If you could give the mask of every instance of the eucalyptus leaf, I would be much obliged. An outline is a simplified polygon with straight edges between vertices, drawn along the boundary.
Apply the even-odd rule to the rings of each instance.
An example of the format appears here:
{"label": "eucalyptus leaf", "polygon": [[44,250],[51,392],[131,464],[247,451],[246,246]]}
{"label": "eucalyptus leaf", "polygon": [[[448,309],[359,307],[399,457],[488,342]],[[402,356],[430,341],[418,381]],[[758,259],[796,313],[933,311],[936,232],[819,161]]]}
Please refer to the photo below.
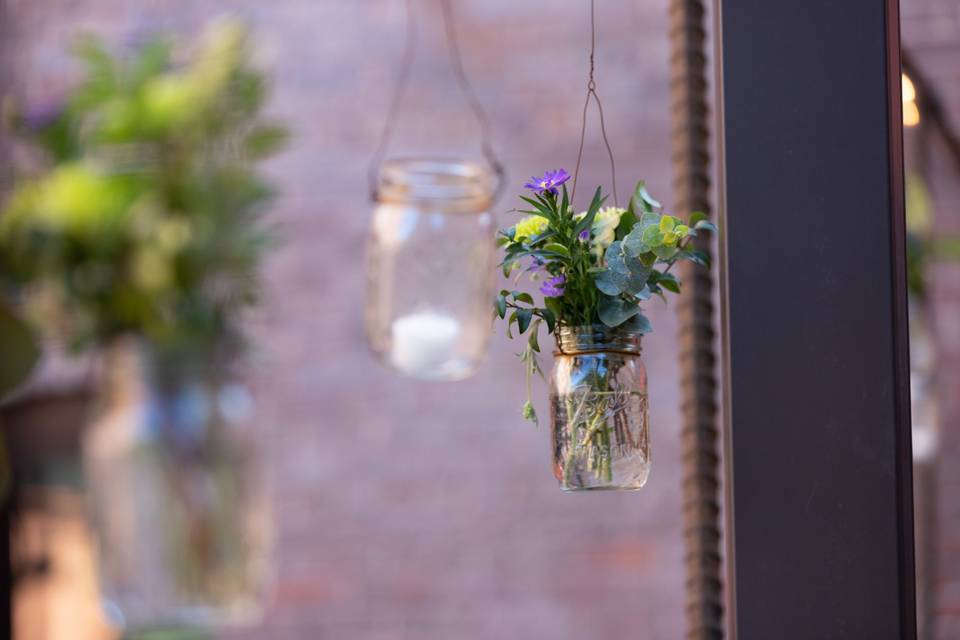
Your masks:
{"label": "eucalyptus leaf", "polygon": [[640,307],[635,303],[629,303],[618,297],[614,297],[601,294],[599,302],[599,318],[607,327],[615,327],[620,325],[640,313]]}
{"label": "eucalyptus leaf", "polygon": [[645,228],[641,237],[643,242],[653,250],[656,247],[662,244],[665,235],[659,230],[659,226],[652,225]]}
{"label": "eucalyptus leaf", "polygon": [[642,254],[650,251],[650,247],[643,241],[643,234],[641,226],[636,226],[622,241],[623,251],[629,256],[638,257]]}
{"label": "eucalyptus leaf", "polygon": [[649,213],[649,212],[641,215],[639,222],[641,229],[645,229],[649,227],[654,226],[659,227],[660,222],[662,215],[655,213]]}
{"label": "eucalyptus leaf", "polygon": [[669,260],[677,254],[679,250],[675,245],[671,246],[662,245],[653,247],[652,251],[660,260]]}
{"label": "eucalyptus leaf", "polygon": [[498,295],[496,301],[496,308],[497,314],[502,320],[505,316],[507,307],[506,306],[506,301],[503,295]]}
{"label": "eucalyptus leaf", "polygon": [[609,268],[602,276],[596,279],[598,289],[610,296],[620,292],[626,292],[634,295],[644,288],[652,272],[652,268],[645,265],[637,258],[626,255],[622,252],[622,244],[615,241],[608,250],[606,254],[606,260]]}
{"label": "eucalyptus leaf", "polygon": [[621,294],[624,290],[621,285],[623,276],[609,269],[600,273],[595,279],[595,284],[598,290],[607,295],[614,296]]}

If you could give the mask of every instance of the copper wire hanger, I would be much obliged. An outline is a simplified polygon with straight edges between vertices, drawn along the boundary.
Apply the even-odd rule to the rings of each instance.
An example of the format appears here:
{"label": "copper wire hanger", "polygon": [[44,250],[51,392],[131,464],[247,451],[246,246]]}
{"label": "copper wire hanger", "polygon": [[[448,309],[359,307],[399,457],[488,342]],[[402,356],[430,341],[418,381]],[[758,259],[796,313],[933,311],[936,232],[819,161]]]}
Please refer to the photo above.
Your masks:
{"label": "copper wire hanger", "polygon": [[596,91],[597,85],[595,78],[596,23],[595,22],[595,0],[590,0],[591,45],[589,59],[589,71],[586,98],[583,109],[582,118],[581,134],[571,194],[571,202],[575,198],[578,178],[581,164],[587,123],[587,114],[591,99],[595,100],[599,114],[602,138],[609,156],[611,170],[613,198],[615,206],[618,206],[616,175],[616,167],[614,157],[606,131],[602,103]]}
{"label": "copper wire hanger", "polygon": [[[497,200],[505,185],[505,168],[492,147],[489,119],[473,88],[463,65],[460,44],[450,0],[440,0],[448,55],[459,87],[468,103],[480,130],[481,153],[496,177],[497,183],[494,190],[493,200]],[[380,167],[386,155],[403,99],[407,90],[417,48],[417,13],[414,6],[414,0],[406,0],[406,25],[404,51],[400,71],[377,147],[368,167],[368,182],[371,198],[374,202],[379,200],[379,185]]]}

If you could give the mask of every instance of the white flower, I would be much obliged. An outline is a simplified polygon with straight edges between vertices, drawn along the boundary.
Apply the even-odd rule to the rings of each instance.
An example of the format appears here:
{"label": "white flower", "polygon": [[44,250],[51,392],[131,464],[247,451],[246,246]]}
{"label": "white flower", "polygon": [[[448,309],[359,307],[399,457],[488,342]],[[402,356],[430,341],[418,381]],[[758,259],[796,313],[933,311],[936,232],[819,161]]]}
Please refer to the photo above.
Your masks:
{"label": "white flower", "polygon": [[615,207],[606,207],[599,210],[593,221],[592,228],[591,252],[597,257],[598,261],[601,260],[607,249],[611,245],[615,239],[615,232],[622,216],[626,211],[626,209]]}

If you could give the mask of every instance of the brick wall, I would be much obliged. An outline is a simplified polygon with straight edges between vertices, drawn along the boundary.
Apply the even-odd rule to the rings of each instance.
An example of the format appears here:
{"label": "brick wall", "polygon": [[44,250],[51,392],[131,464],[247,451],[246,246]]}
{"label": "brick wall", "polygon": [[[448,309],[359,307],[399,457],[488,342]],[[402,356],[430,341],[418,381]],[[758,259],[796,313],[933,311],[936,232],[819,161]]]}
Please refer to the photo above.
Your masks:
{"label": "brick wall", "polygon": [[[370,208],[366,200],[365,162],[374,147],[396,69],[403,29],[401,2],[340,0],[234,1],[228,5],[255,25],[261,60],[275,73],[275,112],[294,125],[292,149],[270,167],[283,193],[274,213],[287,241],[268,266],[269,300],[257,322],[261,354],[253,371],[267,452],[271,461],[278,548],[275,596],[263,627],[237,638],[387,640],[627,637],[673,640],[683,631],[675,338],[671,311],[655,303],[650,308],[656,331],[644,349],[651,377],[654,468],[647,489],[635,495],[563,495],[557,490],[549,466],[548,432],[521,421],[522,371],[512,354],[518,349],[497,338],[483,369],[470,381],[442,386],[401,380],[377,367],[368,353],[362,332],[363,274],[361,258]],[[510,194],[532,173],[573,164],[586,77],[586,8],[547,0],[458,2],[464,54],[477,90],[489,109],[497,143],[510,170]],[[669,198],[666,4],[662,2],[599,3],[598,81],[619,166],[621,188],[642,175],[661,198]],[[8,0],[15,30],[17,83],[20,93],[39,100],[71,78],[63,51],[70,33],[89,28],[120,44],[156,27],[192,30],[227,3],[207,1]],[[426,56],[396,149],[427,139],[433,148],[474,148],[474,128],[436,55]],[[585,185],[606,179],[606,163],[594,123],[586,154]]]}
{"label": "brick wall", "polygon": [[[930,590],[927,607],[931,615],[926,638],[949,640],[960,637],[960,470],[957,463],[960,458],[960,301],[960,264],[940,262],[933,265],[929,274],[931,326],[936,352],[936,372],[939,395],[939,449],[932,463],[929,479],[929,498],[932,508],[925,523],[931,530],[924,539],[928,546],[918,556],[928,556],[927,577]],[[947,114],[955,129],[960,127],[960,8],[955,2],[939,0],[902,0],[902,40],[946,106]],[[933,139],[925,153],[918,152],[918,130],[907,130],[907,169],[921,170],[928,186],[934,221],[935,236],[960,233],[960,169],[939,140]]]}

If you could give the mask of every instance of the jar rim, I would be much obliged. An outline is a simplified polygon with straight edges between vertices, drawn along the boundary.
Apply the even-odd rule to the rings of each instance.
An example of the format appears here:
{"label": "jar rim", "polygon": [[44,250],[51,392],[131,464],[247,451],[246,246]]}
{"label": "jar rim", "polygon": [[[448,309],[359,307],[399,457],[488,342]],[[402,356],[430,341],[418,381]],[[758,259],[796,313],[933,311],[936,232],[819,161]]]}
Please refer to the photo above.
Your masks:
{"label": "jar rim", "polygon": [[478,208],[486,207],[492,201],[494,182],[493,173],[480,162],[454,156],[426,155],[422,156],[411,155],[392,157],[383,162],[380,169],[377,193],[377,199],[382,202],[445,201],[461,205],[475,202]]}
{"label": "jar rim", "polygon": [[621,326],[617,327],[610,327],[600,324],[594,325],[579,325],[575,326],[565,325],[558,326],[555,335],[557,350],[554,355],[566,355],[596,352],[621,352],[633,355],[640,355],[642,347],[642,332]]}

